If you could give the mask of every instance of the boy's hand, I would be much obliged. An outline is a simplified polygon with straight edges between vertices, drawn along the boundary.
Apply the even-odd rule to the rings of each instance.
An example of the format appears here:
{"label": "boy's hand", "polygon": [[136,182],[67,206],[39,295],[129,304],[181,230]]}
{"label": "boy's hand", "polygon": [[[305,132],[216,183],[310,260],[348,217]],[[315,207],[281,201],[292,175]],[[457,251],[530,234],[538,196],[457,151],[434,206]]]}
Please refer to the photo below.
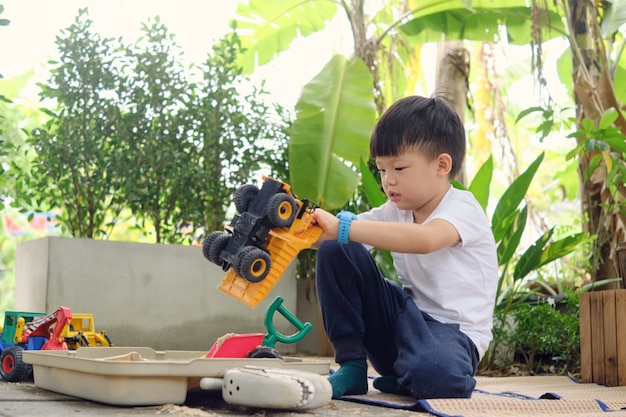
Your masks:
{"label": "boy's hand", "polygon": [[320,208],[316,208],[313,214],[313,223],[320,227],[323,231],[323,232],[313,246],[314,248],[318,248],[320,244],[324,241],[329,240],[336,240],[338,236],[339,220],[336,216]]}

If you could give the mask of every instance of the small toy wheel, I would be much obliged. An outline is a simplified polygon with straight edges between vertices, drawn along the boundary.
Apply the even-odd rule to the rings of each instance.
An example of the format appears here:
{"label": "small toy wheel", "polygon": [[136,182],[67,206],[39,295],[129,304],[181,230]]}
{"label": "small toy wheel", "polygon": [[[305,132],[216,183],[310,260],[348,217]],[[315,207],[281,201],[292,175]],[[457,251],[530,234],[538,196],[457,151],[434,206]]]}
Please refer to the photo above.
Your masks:
{"label": "small toy wheel", "polygon": [[271,262],[270,255],[262,249],[252,246],[246,246],[238,252],[236,263],[236,271],[238,275],[247,280],[254,283],[263,280],[269,273]]}
{"label": "small toy wheel", "polygon": [[0,373],[3,379],[10,382],[18,382],[24,380],[29,374],[29,368],[27,364],[23,362],[22,355],[24,349],[19,346],[11,346],[3,351],[0,357]]}
{"label": "small toy wheel", "polygon": [[115,346],[110,338],[107,333],[103,332],[103,335],[105,339],[108,344],[109,347],[113,347]]}
{"label": "small toy wheel", "polygon": [[251,351],[247,356],[249,358],[275,358],[282,359],[282,356],[276,349],[268,347],[262,346],[263,347],[258,347]]}
{"label": "small toy wheel", "polygon": [[64,339],[67,345],[69,350],[74,350],[78,349],[81,345],[81,341],[77,334],[76,336],[69,337],[65,337]]}
{"label": "small toy wheel", "polygon": [[240,265],[241,261],[247,252],[248,252],[254,248],[253,246],[245,246],[241,248],[240,248],[236,254],[233,260],[232,266],[236,274],[242,276],[240,273],[241,270]]}
{"label": "small toy wheel", "polygon": [[229,239],[229,235],[227,233],[220,231],[214,231],[209,234],[203,241],[203,248],[202,248],[204,257],[209,260],[209,261],[218,265],[222,265],[222,262],[220,256],[221,253],[228,243]]}
{"label": "small toy wheel", "polygon": [[209,252],[212,241],[214,238],[214,234],[218,232],[212,232],[204,238],[202,248],[203,256],[208,260],[212,262],[209,256]]}
{"label": "small toy wheel", "polygon": [[269,199],[267,204],[268,216],[270,223],[277,227],[289,227],[292,223],[297,212],[297,204],[294,198],[285,193],[279,193],[274,195]]}
{"label": "small toy wheel", "polygon": [[234,201],[235,207],[238,213],[242,213],[248,210],[250,203],[259,192],[259,188],[253,184],[244,184],[237,189],[234,195]]}
{"label": "small toy wheel", "polygon": [[220,233],[216,235],[209,249],[209,255],[210,259],[213,259],[213,262],[221,266],[224,262],[221,257],[221,252],[225,249],[228,244],[230,237],[228,233],[224,232],[220,232]]}

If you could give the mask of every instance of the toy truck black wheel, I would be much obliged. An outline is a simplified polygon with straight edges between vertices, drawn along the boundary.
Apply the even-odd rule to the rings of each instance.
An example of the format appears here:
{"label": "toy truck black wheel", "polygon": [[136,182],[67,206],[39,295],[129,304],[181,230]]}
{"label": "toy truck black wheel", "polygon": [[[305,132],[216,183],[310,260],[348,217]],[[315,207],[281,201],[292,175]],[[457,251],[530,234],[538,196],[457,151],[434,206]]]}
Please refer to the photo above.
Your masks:
{"label": "toy truck black wheel", "polygon": [[256,185],[252,184],[246,184],[239,187],[236,191],[234,195],[234,201],[235,207],[238,213],[242,213],[247,211],[251,202],[254,198],[260,191]]}
{"label": "toy truck black wheel", "polygon": [[76,336],[68,337],[63,338],[68,346],[68,349],[70,349],[74,350],[81,346],[79,337],[75,335]]}
{"label": "toy truck black wheel", "polygon": [[222,251],[226,246],[230,237],[227,232],[219,231],[214,231],[205,237],[202,248],[204,257],[213,263],[222,266],[222,261],[220,255]]}
{"label": "toy truck black wheel", "polygon": [[270,255],[262,249],[252,246],[247,246],[240,250],[237,256],[235,272],[243,278],[253,283],[261,281],[269,274],[271,262]]}
{"label": "toy truck black wheel", "polygon": [[282,356],[276,349],[264,346],[258,347],[251,351],[247,356],[249,358],[277,358],[281,360]]}
{"label": "toy truck black wheel", "polygon": [[11,346],[3,351],[0,357],[0,373],[3,379],[10,382],[18,382],[24,380],[31,373],[28,365],[24,363],[22,358],[23,348],[16,346]]}
{"label": "toy truck black wheel", "polygon": [[267,213],[268,219],[275,227],[289,227],[292,223],[297,212],[298,207],[295,199],[288,194],[284,193],[279,193],[274,195],[268,200],[267,207]]}
{"label": "toy truck black wheel", "polygon": [[104,330],[102,333],[104,337],[107,342],[109,347],[113,347],[115,346],[112,341],[108,335]]}

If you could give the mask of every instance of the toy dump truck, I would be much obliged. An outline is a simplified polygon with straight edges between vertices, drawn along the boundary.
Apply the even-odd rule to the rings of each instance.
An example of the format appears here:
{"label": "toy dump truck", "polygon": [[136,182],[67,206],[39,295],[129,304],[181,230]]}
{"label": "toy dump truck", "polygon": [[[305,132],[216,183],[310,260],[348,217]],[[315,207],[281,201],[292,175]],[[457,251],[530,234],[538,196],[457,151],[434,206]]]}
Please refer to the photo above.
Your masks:
{"label": "toy dump truck", "polygon": [[23,350],[68,350],[67,346],[61,334],[65,326],[71,322],[72,314],[69,308],[61,306],[50,314],[27,312],[9,311],[5,312],[5,319],[0,338],[0,374],[5,381],[14,382],[21,381],[29,376],[32,370],[31,366],[23,362],[22,357]]}
{"label": "toy dump truck", "polygon": [[316,204],[307,200],[300,200],[292,193],[289,185],[277,180],[264,176],[261,189],[253,184],[247,184],[238,188],[234,196],[234,204],[238,213],[224,231],[213,231],[203,241],[203,254],[206,259],[222,267],[228,273],[217,289],[253,308],[265,298],[300,251],[313,245],[322,233],[322,229],[311,224]]}

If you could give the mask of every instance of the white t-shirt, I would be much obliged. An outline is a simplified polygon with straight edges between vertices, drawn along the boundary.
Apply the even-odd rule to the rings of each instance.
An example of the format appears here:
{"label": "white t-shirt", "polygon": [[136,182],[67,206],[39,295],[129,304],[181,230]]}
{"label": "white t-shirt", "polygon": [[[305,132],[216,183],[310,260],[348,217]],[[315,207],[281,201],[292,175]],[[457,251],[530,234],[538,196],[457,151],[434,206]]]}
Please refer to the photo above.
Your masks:
{"label": "white t-shirt", "polygon": [[[411,294],[413,299],[421,310],[440,322],[459,324],[461,331],[471,338],[477,348],[481,358],[487,350],[492,337],[493,312],[499,272],[494,238],[487,218],[482,208],[470,192],[451,187],[443,199],[424,223],[437,219],[446,220],[456,228],[462,240],[456,244],[428,254],[412,254],[392,252],[395,267],[401,284]],[[413,212],[399,209],[389,201],[379,207],[358,215],[358,220],[365,220],[413,223]]]}

